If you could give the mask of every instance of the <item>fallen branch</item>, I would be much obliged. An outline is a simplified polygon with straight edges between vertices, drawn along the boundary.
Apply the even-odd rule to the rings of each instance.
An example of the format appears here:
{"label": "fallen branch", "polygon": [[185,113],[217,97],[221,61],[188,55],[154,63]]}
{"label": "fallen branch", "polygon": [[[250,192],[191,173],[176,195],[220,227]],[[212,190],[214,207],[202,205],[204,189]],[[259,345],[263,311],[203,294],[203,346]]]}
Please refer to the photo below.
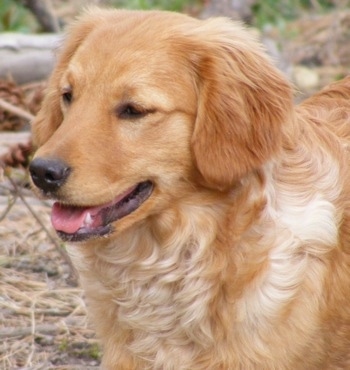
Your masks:
{"label": "fallen branch", "polygon": [[57,327],[56,325],[51,325],[47,324],[45,325],[37,325],[36,324],[34,334],[33,331],[33,326],[19,328],[15,328],[11,327],[12,328],[1,328],[0,331],[0,339],[5,339],[21,337],[25,337],[31,335],[57,335],[57,334],[65,332],[66,331],[62,328]]}
{"label": "fallen branch", "polygon": [[23,109],[13,105],[9,103],[2,99],[0,99],[0,108],[1,108],[6,111],[10,112],[16,115],[29,121],[30,122],[34,119],[34,115],[28,112]]}

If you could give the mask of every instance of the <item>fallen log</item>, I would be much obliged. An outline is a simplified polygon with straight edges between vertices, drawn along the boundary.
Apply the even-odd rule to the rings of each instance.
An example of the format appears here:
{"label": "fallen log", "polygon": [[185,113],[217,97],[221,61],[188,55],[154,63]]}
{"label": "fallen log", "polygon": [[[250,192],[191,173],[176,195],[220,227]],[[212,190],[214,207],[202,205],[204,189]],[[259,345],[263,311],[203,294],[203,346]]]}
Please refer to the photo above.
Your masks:
{"label": "fallen log", "polygon": [[51,72],[53,68],[55,60],[55,51],[60,44],[62,38],[62,34],[41,34],[29,35],[17,33],[2,33],[0,36],[0,79],[12,78],[17,84],[21,84],[46,79]]}

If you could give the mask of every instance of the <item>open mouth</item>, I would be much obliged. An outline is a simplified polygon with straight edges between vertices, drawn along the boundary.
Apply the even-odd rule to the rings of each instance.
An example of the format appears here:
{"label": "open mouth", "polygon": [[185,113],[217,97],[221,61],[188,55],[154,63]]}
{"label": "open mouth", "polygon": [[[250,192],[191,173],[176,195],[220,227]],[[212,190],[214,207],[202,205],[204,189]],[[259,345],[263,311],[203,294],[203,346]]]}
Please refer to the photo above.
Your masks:
{"label": "open mouth", "polygon": [[149,180],[138,184],[127,190],[111,202],[100,206],[92,207],[69,206],[58,202],[54,203],[52,210],[51,219],[52,224],[61,239],[72,242],[83,241],[91,238],[95,238],[107,235],[113,231],[112,223],[128,215],[137,209],[151,195],[153,188],[153,184]]}

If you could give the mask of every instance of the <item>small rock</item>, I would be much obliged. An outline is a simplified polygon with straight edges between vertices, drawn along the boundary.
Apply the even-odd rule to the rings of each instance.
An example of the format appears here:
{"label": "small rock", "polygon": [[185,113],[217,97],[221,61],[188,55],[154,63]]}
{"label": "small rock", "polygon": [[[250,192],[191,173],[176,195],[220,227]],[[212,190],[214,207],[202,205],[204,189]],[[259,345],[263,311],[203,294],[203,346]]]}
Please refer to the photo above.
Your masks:
{"label": "small rock", "polygon": [[318,87],[320,80],[319,74],[316,71],[306,67],[304,66],[298,65],[293,67],[293,79],[295,82],[298,88],[302,90],[312,90]]}

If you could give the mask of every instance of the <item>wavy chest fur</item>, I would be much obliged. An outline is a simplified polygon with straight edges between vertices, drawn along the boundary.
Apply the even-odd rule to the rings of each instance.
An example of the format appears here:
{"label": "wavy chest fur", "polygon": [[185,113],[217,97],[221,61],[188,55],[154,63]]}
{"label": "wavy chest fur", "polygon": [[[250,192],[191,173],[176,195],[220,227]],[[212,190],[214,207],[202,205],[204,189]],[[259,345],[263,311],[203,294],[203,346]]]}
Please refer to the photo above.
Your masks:
{"label": "wavy chest fur", "polygon": [[[221,213],[216,207],[200,210],[186,207],[181,214],[176,209],[166,213],[153,222],[154,231],[149,225],[141,226],[138,230],[121,235],[118,240],[101,248],[82,249],[72,248],[71,253],[78,268],[94,322],[98,321],[97,330],[103,338],[108,337],[116,341],[115,348],[121,343],[129,352],[146,361],[140,367],[146,369],[149,363],[151,368],[167,368],[164,362],[169,363],[169,356],[173,358],[172,366],[178,362],[177,369],[182,369],[180,363],[188,363],[196,354],[188,350],[195,342],[200,350],[212,346],[214,338],[211,317],[211,306],[220,287],[220,276],[226,262],[220,252],[216,255],[212,250],[218,231],[217,215]],[[110,322],[118,322],[118,327],[110,328]],[[101,300],[108,302],[106,306],[101,306]],[[157,234],[157,229],[163,229],[162,235]],[[133,333],[130,341],[129,332]]]}
{"label": "wavy chest fur", "polygon": [[[288,358],[294,351],[300,353],[301,343],[311,343],[318,334],[318,314],[323,282],[322,257],[337,244],[337,229],[333,202],[338,195],[331,184],[332,172],[327,183],[322,182],[324,189],[315,192],[311,185],[302,198],[292,189],[280,189],[270,180],[258,191],[243,193],[238,203],[231,201],[230,207],[206,207],[190,206],[171,210],[132,231],[121,234],[117,241],[97,247],[72,248],[71,253],[81,276],[82,284],[86,292],[90,312],[99,336],[107,340],[109,352],[104,355],[106,363],[120,363],[114,369],[206,369],[253,368],[260,363],[261,368],[273,368],[275,360],[281,368],[289,366]],[[308,304],[310,293],[315,297],[315,305]],[[281,340],[289,351],[279,352]],[[230,232],[225,231],[225,240],[220,228],[229,228]],[[125,356],[126,366],[119,365]],[[334,163],[329,163],[329,169],[334,170]]]}

